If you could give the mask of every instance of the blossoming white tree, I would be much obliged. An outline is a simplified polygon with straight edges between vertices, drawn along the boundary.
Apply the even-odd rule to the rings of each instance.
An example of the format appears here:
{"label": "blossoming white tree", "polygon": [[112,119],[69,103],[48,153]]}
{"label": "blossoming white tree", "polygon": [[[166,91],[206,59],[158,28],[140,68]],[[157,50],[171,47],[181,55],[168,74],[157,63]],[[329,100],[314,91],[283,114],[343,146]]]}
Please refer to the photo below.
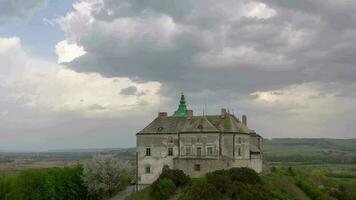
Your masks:
{"label": "blossoming white tree", "polygon": [[102,196],[111,195],[116,191],[117,191],[120,186],[133,172],[129,162],[128,161],[120,160],[116,158],[112,155],[96,155],[92,160],[88,161],[84,164],[84,176],[83,178],[89,190],[89,194]]}

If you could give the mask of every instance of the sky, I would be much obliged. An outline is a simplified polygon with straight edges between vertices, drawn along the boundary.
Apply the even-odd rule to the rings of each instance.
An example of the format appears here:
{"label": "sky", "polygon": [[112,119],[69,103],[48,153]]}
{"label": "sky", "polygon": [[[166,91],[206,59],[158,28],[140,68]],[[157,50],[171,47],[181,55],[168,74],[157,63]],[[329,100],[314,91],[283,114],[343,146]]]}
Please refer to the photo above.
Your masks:
{"label": "sky", "polygon": [[219,114],[221,108],[226,108],[240,118],[245,113],[248,117],[249,127],[266,138],[356,138],[356,17],[356,2],[352,0],[219,0],[145,0],[0,0],[0,151],[41,151],[49,149],[123,147],[135,147],[135,134],[142,129],[162,111],[172,114],[178,105],[180,93],[184,91],[189,109],[194,109],[194,115]]}

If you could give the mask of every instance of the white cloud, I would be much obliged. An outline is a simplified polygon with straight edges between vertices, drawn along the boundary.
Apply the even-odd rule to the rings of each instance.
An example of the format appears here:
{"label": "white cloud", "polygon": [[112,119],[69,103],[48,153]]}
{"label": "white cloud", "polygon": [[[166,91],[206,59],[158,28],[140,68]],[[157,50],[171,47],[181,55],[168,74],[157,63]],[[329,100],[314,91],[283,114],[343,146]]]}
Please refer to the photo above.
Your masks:
{"label": "white cloud", "polygon": [[273,9],[269,8],[266,4],[258,2],[252,2],[247,4],[246,3],[244,10],[244,16],[249,17],[260,19],[267,19],[276,15],[278,13]]}
{"label": "white cloud", "polygon": [[[7,77],[6,81],[2,80],[2,86],[13,91],[9,94],[2,94],[13,97],[13,100],[24,102],[27,107],[40,112],[51,113],[70,113],[87,117],[123,117],[139,115],[150,112],[158,107],[159,99],[159,95],[161,84],[157,82],[143,82],[139,83],[127,78],[122,78],[116,77],[108,78],[104,77],[97,73],[79,73],[60,65],[54,64],[33,58],[26,54],[21,48],[20,40],[17,38],[0,38],[0,59],[1,65],[11,69],[2,69],[2,76]],[[135,87],[140,95],[126,95],[120,94],[120,91],[129,87]],[[2,58],[6,58],[5,66]],[[8,64],[9,60],[11,61],[11,65]]]}
{"label": "white cloud", "polygon": [[351,137],[352,133],[350,131],[351,124],[356,123],[355,119],[350,113],[356,113],[356,105],[354,105],[356,98],[356,93],[348,91],[356,89],[356,85],[348,85],[332,83],[327,83],[312,82],[308,83],[298,84],[288,86],[278,90],[260,91],[250,94],[254,98],[244,100],[242,104],[247,108],[255,113],[256,118],[253,119],[255,125],[268,133],[270,137],[280,137],[284,136],[295,137],[336,137]]}
{"label": "white cloud", "polygon": [[86,53],[83,47],[77,45],[76,43],[70,44],[67,40],[63,40],[56,45],[56,53],[58,57],[58,63],[62,63],[69,62],[73,61],[74,59],[79,57],[85,54]]}

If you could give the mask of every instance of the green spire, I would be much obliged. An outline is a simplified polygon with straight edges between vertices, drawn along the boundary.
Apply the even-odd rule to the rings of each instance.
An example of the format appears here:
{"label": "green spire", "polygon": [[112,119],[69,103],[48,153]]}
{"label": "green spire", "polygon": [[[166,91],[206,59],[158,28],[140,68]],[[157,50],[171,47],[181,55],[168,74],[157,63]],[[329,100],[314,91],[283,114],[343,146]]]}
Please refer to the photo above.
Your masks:
{"label": "green spire", "polygon": [[180,103],[178,109],[174,112],[173,116],[187,116],[187,108],[184,94],[182,92],[181,94]]}

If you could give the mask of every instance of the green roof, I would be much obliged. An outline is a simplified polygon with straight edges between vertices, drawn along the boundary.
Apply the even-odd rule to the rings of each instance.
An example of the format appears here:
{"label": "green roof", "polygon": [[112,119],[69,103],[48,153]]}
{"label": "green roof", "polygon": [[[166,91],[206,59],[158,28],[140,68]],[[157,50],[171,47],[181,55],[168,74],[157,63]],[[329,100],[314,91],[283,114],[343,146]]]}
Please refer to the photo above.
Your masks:
{"label": "green roof", "polygon": [[183,93],[181,94],[180,103],[178,109],[174,112],[173,116],[178,117],[187,116],[187,108],[184,94]]}

